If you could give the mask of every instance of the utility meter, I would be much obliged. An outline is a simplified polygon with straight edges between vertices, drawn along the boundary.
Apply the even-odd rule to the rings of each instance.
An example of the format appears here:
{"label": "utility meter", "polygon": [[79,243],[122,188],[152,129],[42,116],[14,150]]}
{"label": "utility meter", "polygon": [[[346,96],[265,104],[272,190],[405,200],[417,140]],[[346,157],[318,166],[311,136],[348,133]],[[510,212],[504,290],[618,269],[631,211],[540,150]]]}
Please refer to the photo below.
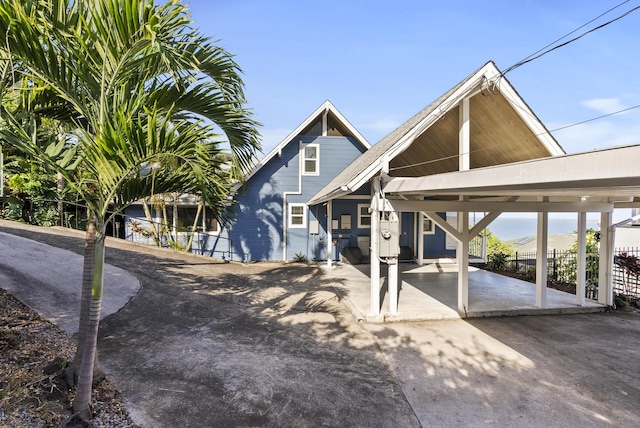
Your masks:
{"label": "utility meter", "polygon": [[379,257],[396,258],[399,254],[399,221],[381,220],[379,224]]}

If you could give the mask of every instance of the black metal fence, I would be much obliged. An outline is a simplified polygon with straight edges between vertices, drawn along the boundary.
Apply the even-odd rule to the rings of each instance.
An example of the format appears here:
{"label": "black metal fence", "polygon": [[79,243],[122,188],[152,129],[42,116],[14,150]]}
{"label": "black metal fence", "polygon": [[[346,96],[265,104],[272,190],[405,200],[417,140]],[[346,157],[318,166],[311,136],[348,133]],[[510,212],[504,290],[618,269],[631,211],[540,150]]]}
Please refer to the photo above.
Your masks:
{"label": "black metal fence", "polygon": [[[633,248],[618,248],[614,250],[614,262],[612,270],[614,293],[623,294],[636,298],[640,298],[640,247]],[[577,281],[577,253],[571,250],[563,251],[553,250],[548,252],[546,264],[548,280],[557,283],[571,284],[575,285]],[[511,254],[493,255],[489,257],[489,265],[494,269],[517,273],[528,279],[534,280],[536,273],[536,251],[530,252],[515,252]],[[597,289],[599,277],[599,253],[586,253],[586,259],[585,280],[587,297],[597,298]]]}

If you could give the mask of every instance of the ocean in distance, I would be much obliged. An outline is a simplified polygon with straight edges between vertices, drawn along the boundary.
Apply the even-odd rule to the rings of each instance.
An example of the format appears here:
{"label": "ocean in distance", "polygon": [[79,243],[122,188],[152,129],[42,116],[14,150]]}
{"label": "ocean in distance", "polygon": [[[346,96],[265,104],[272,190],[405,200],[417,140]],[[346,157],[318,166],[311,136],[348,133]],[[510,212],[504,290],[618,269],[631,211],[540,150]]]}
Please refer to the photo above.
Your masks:
{"label": "ocean in distance", "polygon": [[[488,227],[492,234],[505,241],[531,236],[535,236],[537,232],[537,219],[534,217],[530,218],[510,217],[497,217]],[[550,217],[548,225],[548,233],[553,234],[574,233],[577,229],[577,218],[573,219],[567,218],[556,218]],[[587,223],[585,227],[599,230],[599,221],[594,219],[587,218]]]}

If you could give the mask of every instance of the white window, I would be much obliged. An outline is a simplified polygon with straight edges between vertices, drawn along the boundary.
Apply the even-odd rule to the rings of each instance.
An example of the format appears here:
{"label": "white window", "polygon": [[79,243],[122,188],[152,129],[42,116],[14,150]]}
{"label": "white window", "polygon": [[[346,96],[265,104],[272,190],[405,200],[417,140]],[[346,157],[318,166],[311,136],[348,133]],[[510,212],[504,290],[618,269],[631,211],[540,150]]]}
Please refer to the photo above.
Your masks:
{"label": "white window", "polygon": [[319,175],[319,144],[308,144],[303,146],[302,151],[303,175]]}
{"label": "white window", "polygon": [[435,234],[435,226],[433,221],[427,215],[423,213],[422,215],[423,227],[423,234],[428,235]]}
{"label": "white window", "polygon": [[290,228],[305,228],[307,223],[306,218],[306,214],[307,210],[305,204],[296,203],[292,203],[287,206],[289,207],[288,214],[289,219],[288,224]]}
{"label": "white window", "polygon": [[203,230],[210,233],[219,233],[219,224],[217,220],[213,218],[203,218]]}
{"label": "white window", "polygon": [[369,211],[370,204],[357,204],[358,212],[358,228],[371,228],[371,214]]}

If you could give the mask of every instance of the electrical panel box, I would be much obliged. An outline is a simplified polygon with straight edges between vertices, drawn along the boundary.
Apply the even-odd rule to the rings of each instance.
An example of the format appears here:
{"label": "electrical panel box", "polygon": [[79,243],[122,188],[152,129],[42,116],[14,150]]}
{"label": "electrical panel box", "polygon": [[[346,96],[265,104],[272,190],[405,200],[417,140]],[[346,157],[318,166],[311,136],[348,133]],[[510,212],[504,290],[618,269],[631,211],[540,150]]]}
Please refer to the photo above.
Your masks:
{"label": "electrical panel box", "polygon": [[381,220],[379,224],[379,257],[393,258],[398,257],[400,251],[399,240],[399,222],[386,220]]}
{"label": "electrical panel box", "polygon": [[319,234],[319,221],[315,220],[309,222],[309,233],[312,234]]}
{"label": "electrical panel box", "polygon": [[340,219],[341,225],[340,229],[346,230],[351,229],[351,215],[347,214],[343,215],[341,215],[341,221]]}

